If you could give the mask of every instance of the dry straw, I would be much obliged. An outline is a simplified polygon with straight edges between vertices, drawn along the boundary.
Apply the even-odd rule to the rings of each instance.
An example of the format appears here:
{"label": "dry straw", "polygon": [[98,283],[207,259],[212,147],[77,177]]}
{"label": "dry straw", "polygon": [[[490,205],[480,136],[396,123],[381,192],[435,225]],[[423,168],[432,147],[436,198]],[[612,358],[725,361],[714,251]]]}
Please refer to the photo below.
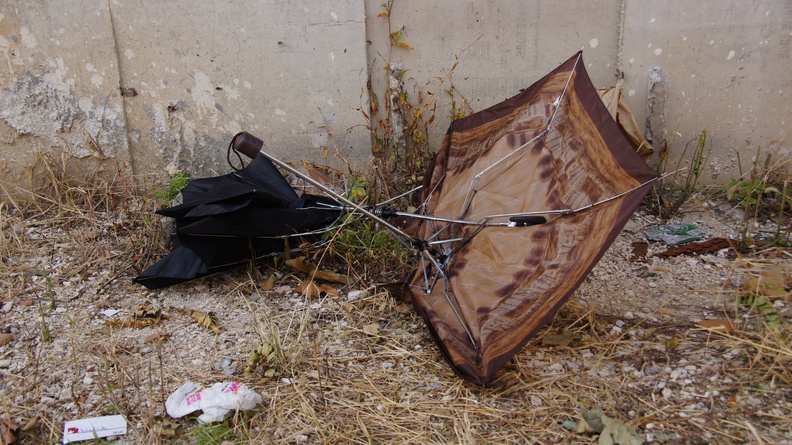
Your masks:
{"label": "dry straw", "polygon": [[[38,167],[43,182],[0,205],[4,323],[15,339],[0,348],[1,375],[0,420],[14,423],[22,443],[58,443],[65,420],[120,413],[130,422],[129,439],[136,443],[198,443],[197,431],[219,438],[221,429],[233,443],[595,443],[596,435],[575,432],[582,411],[598,409],[632,427],[645,443],[774,443],[790,437],[790,327],[771,329],[754,322],[728,334],[701,331],[692,320],[667,316],[668,306],[691,299],[695,291],[726,299],[723,288],[686,291],[658,301],[654,313],[630,321],[592,277],[540,335],[508,364],[491,389],[472,386],[452,374],[422,323],[406,303],[372,291],[350,302],[347,292],[366,286],[339,287],[340,293],[310,300],[292,291],[304,277],[272,270],[272,264],[257,264],[252,273],[234,272],[153,294],[129,282],[137,266],[146,265],[164,252],[165,230],[151,212],[159,203],[145,197],[107,160],[102,171],[79,169],[66,157],[41,155]],[[208,384],[233,378],[248,383],[265,401],[253,412],[238,413],[215,429],[202,429],[192,417],[176,420],[183,432],[168,423],[162,406],[169,393],[188,380]],[[104,326],[100,310],[117,307],[129,313],[138,305],[187,307],[216,312],[224,329],[217,335],[176,313],[145,329]],[[246,377],[241,369],[250,351],[266,342],[278,352],[269,363],[261,363]],[[738,323],[747,315],[760,323],[759,315],[725,303],[722,315]],[[36,306],[40,302],[53,341],[41,341]],[[222,374],[219,364],[224,357],[233,357],[239,369],[231,378]],[[272,290],[261,290],[256,277],[282,274]],[[542,342],[549,333],[570,337],[566,347]],[[269,368],[277,370],[273,377],[264,377]]]}

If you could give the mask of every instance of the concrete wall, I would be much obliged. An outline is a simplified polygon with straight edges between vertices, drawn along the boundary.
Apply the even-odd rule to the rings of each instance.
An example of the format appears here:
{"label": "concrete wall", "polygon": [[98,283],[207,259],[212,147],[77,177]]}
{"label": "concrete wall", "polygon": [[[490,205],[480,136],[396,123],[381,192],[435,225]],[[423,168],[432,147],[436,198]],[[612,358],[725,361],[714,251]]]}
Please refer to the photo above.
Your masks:
{"label": "concrete wall", "polygon": [[[792,164],[792,104],[792,54],[789,49],[792,38],[792,0],[699,1],[665,0],[649,2],[627,1],[624,27],[625,35],[622,59],[626,76],[624,89],[640,122],[644,122],[647,111],[647,94],[650,90],[653,74],[657,74],[665,92],[665,107],[658,107],[657,113],[664,113],[664,122],[658,122],[654,133],[664,130],[671,149],[669,168],[685,164],[701,131],[706,129],[712,141],[712,152],[703,180],[723,184],[738,173],[737,152],[741,157],[743,169],[750,168],[751,158],[761,151],[761,160],[768,153],[772,154],[772,162],[786,162],[787,172]],[[685,147],[692,141],[687,153],[683,155]],[[662,134],[655,134],[655,140],[661,139]]]}
{"label": "concrete wall", "polygon": [[359,109],[366,83],[366,67],[364,5],[362,0],[216,1],[169,0],[130,1],[126,0],[4,0],[0,5],[0,107],[0,176],[9,181],[24,182],[24,167],[34,161],[35,150],[67,151],[82,158],[94,155],[91,139],[108,155],[122,160],[137,176],[185,170],[199,176],[228,172],[225,148],[235,132],[246,130],[265,140],[269,149],[284,158],[318,160],[324,155],[323,147],[337,147],[353,160],[364,162],[370,137],[361,124]]}
{"label": "concrete wall", "polygon": [[[467,98],[475,110],[485,108],[517,93],[582,48],[586,67],[597,87],[614,86],[619,72],[624,72],[623,90],[640,126],[647,125],[653,144],[659,149],[666,140],[670,151],[667,170],[688,166],[699,134],[707,129],[712,152],[700,182],[722,184],[739,174],[737,152],[741,155],[743,169],[750,168],[750,161],[760,148],[763,157],[770,152],[774,163],[786,161],[787,170],[792,163],[792,140],[788,137],[792,122],[792,84],[790,44],[792,37],[792,2],[785,0],[717,0],[703,1],[661,0],[649,2],[633,0],[565,1],[539,0],[528,1],[498,0],[487,2],[429,2],[421,0],[397,0],[391,19],[392,30],[403,29],[402,40],[414,49],[396,48],[391,54],[391,64],[406,70],[405,86],[431,92],[438,82],[434,77],[446,74],[460,56],[451,80],[456,90]],[[387,32],[381,32],[387,21],[377,16],[378,2],[367,2],[367,20],[370,40],[369,59],[374,60],[372,80],[382,90],[385,76],[376,71],[387,57]],[[439,119],[434,139],[441,137],[450,119]],[[437,99],[448,102],[441,94]]]}
{"label": "concrete wall", "polygon": [[[289,160],[323,160],[324,148],[337,149],[358,165],[367,161],[371,144],[361,109],[367,110],[369,79],[374,92],[383,92],[388,45],[387,19],[379,16],[382,0],[145,0],[3,0],[0,9],[0,180],[24,185],[24,168],[34,162],[36,151],[66,151],[78,157],[97,156],[97,147],[106,155],[119,159],[135,174],[162,175],[182,169],[199,176],[226,173],[225,146],[236,131],[246,130],[264,139],[271,151]],[[787,0],[659,0],[648,2],[633,0],[562,1],[552,0],[434,1],[396,0],[390,24],[413,49],[394,48],[390,63],[407,70],[402,82],[411,94],[437,92],[437,119],[430,129],[434,147],[450,121],[449,98],[442,90],[452,86],[477,111],[513,95],[580,49],[596,86],[613,86],[618,72],[624,72],[624,90],[641,126],[649,121],[656,146],[667,136],[673,166],[686,164],[685,146],[706,128],[713,150],[704,180],[720,184],[737,175],[736,152],[742,153],[743,165],[759,150],[774,153],[774,159],[790,158],[790,41],[792,37],[792,3]]]}

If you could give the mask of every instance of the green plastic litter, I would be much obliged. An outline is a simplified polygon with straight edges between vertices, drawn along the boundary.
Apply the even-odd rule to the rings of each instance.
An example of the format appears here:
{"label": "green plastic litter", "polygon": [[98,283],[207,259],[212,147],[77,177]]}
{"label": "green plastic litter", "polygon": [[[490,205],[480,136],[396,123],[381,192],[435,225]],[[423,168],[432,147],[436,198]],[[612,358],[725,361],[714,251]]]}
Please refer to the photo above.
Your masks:
{"label": "green plastic litter", "polygon": [[691,224],[676,223],[666,225],[656,226],[650,229],[646,233],[648,239],[654,241],[662,241],[668,244],[684,244],[693,241],[701,240],[706,235],[705,231]]}

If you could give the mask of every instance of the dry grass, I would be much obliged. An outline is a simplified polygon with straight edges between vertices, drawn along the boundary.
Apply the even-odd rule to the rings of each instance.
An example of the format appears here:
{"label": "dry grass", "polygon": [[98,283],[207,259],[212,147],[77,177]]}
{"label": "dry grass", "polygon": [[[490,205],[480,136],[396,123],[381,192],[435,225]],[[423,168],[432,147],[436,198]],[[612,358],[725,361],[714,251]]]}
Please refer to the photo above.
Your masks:
{"label": "dry grass", "polygon": [[[491,389],[470,385],[452,374],[420,319],[407,304],[375,291],[350,302],[343,287],[340,295],[310,300],[292,292],[301,278],[284,270],[274,290],[260,290],[254,277],[272,274],[271,264],[258,264],[254,273],[238,271],[152,293],[129,282],[137,267],[146,265],[164,252],[165,237],[160,223],[149,213],[158,203],[140,196],[120,169],[107,162],[104,170],[76,171],[68,158],[40,157],[40,186],[0,205],[4,330],[14,334],[13,342],[0,347],[0,361],[9,360],[0,370],[0,421],[11,420],[23,429],[21,443],[59,443],[65,420],[118,413],[126,416],[130,427],[128,438],[135,443],[214,443],[197,437],[198,430],[218,439],[221,430],[236,438],[225,443],[594,443],[598,438],[568,429],[562,424],[579,419],[581,410],[598,409],[636,429],[645,443],[775,443],[792,438],[790,326],[774,330],[755,323],[741,323],[742,328],[725,335],[698,329],[692,319],[659,317],[669,303],[693,298],[693,292],[675,294],[656,303],[655,313],[633,319],[623,318],[624,307],[616,307],[591,277],[544,331],[506,366]],[[231,379],[246,382],[265,399],[255,411],[237,413],[217,430],[202,430],[191,417],[176,420],[185,432],[179,436],[165,422],[163,404],[168,395],[187,380],[208,384]],[[224,328],[218,336],[175,313],[155,325],[140,329],[106,326],[97,311],[115,307],[129,312],[140,304],[158,308],[194,306],[216,312]],[[240,371],[249,351],[265,342],[276,347],[276,357],[245,376]],[[567,347],[541,345],[547,332],[570,332],[573,338]],[[239,372],[230,378],[221,374],[218,364],[224,357],[233,357]],[[723,314],[735,321],[745,321],[746,311],[736,308]],[[40,332],[45,324],[53,336],[47,342]],[[273,378],[263,376],[270,367],[277,371]]]}

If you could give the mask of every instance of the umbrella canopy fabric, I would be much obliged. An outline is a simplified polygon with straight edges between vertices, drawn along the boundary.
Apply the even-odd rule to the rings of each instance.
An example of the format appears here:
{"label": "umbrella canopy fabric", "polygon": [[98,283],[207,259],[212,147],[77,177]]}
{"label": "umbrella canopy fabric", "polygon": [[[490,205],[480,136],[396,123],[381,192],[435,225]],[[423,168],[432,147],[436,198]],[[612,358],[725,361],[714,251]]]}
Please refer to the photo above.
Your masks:
{"label": "umbrella canopy fabric", "polygon": [[259,256],[284,251],[284,239],[324,228],[337,219],[341,213],[337,202],[327,197],[306,194],[298,195],[270,160],[264,157],[257,157],[241,171],[217,177],[193,180],[182,190],[183,204],[161,210],[156,213],[176,219],[176,227],[172,237],[174,247],[171,253],[136,277],[135,281],[151,289],[172,285],[229,269]]}
{"label": "umbrella canopy fabric", "polygon": [[422,214],[435,219],[421,221],[412,227],[417,238],[425,242],[419,267],[409,280],[410,291],[416,310],[422,315],[449,363],[461,377],[481,385],[489,384],[499,370],[543,327],[577,288],[612,243],[658,177],[635,152],[634,147],[603,104],[588,76],[580,52],[518,95],[492,107],[452,123],[434,162],[425,175]]}

